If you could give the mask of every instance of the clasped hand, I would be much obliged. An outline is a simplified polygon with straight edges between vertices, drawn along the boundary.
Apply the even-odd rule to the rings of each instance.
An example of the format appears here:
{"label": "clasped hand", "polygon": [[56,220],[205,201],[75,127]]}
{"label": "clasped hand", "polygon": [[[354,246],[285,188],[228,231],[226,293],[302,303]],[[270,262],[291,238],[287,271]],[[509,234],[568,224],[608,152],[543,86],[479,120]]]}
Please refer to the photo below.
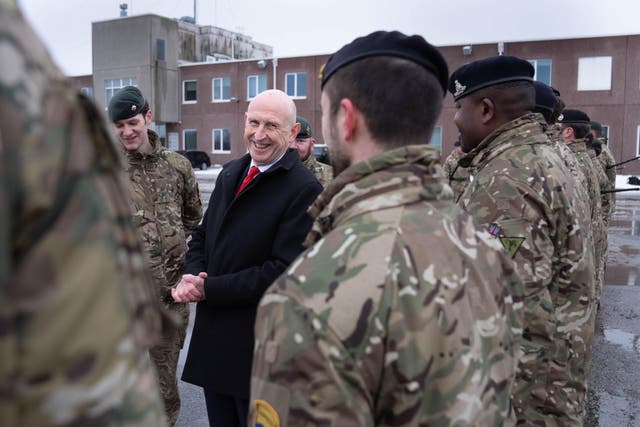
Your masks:
{"label": "clasped hand", "polygon": [[205,299],[204,280],[207,276],[207,273],[201,272],[196,276],[189,274],[185,274],[177,285],[170,290],[174,301],[180,303],[197,302]]}

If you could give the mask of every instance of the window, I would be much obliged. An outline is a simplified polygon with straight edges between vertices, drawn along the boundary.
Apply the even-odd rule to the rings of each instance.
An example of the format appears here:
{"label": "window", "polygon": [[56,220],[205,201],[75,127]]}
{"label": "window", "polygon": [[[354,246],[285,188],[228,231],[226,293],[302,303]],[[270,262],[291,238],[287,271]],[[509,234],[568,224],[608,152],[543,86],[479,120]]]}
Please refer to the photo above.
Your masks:
{"label": "window", "polygon": [[166,59],[165,40],[163,39],[158,38],[157,40],[156,38],[156,56],[157,60],[163,61],[167,60]]}
{"label": "window", "polygon": [[230,101],[230,93],[231,85],[229,77],[221,77],[217,78],[212,78],[212,102],[221,101]]}
{"label": "window", "polygon": [[219,152],[230,153],[230,129],[213,129],[212,134],[212,139],[213,143],[212,148],[212,152]]}
{"label": "window", "polygon": [[609,125],[601,125],[602,127],[602,137],[604,137],[607,142],[609,139]]}
{"label": "window", "polygon": [[440,126],[435,126],[430,140],[428,144],[441,151],[442,145],[442,127]]}
{"label": "window", "polygon": [[612,56],[607,56],[605,57],[589,57],[579,58],[578,71],[578,81],[577,86],[578,91],[607,90],[611,90],[612,60]]}
{"label": "window", "polygon": [[640,156],[640,126],[638,126],[637,131],[637,137],[636,152],[636,156]]}
{"label": "window", "polygon": [[105,80],[105,103],[108,107],[110,101],[113,96],[118,90],[127,86],[138,86],[138,79],[134,77],[129,77],[127,78],[123,78],[109,79]]}
{"label": "window", "polygon": [[82,87],[80,90],[81,93],[86,96],[90,98],[93,98],[93,88],[91,87]]}
{"label": "window", "polygon": [[183,132],[183,136],[184,146],[185,150],[197,150],[197,130],[193,129],[185,129]]}
{"label": "window", "polygon": [[552,59],[535,59],[528,61],[534,66],[534,80],[539,81],[548,85],[551,86],[551,73]]}
{"label": "window", "polygon": [[258,94],[266,90],[267,84],[267,78],[266,74],[261,74],[259,75],[251,75],[247,77],[247,99],[250,100],[254,98]]}
{"label": "window", "polygon": [[197,103],[197,81],[193,80],[183,81],[183,103]]}
{"label": "window", "polygon": [[306,72],[301,72],[297,73],[285,73],[285,93],[291,97],[305,98],[307,93],[306,88],[306,83],[307,77]]}

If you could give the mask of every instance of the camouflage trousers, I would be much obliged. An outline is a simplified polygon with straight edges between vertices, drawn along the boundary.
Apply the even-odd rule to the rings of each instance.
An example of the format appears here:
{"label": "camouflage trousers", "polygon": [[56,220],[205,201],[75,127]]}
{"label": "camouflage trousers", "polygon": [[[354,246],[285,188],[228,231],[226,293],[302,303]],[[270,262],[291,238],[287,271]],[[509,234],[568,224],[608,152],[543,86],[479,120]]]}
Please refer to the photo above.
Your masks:
{"label": "camouflage trousers", "polygon": [[180,409],[180,401],[176,374],[179,356],[182,347],[185,339],[189,315],[189,308],[188,304],[172,304],[166,308],[179,315],[183,322],[180,326],[164,334],[160,343],[150,349],[150,355],[157,371],[161,394],[163,400],[167,422],[170,427],[174,425],[178,417]]}
{"label": "camouflage trousers", "polygon": [[512,400],[517,419],[517,426],[582,426],[585,409],[587,386],[587,370],[590,363],[596,312],[594,296],[579,318],[573,319],[580,327],[570,333],[562,334],[556,333],[553,342],[541,339],[522,340],[521,345],[522,349],[512,393]]}

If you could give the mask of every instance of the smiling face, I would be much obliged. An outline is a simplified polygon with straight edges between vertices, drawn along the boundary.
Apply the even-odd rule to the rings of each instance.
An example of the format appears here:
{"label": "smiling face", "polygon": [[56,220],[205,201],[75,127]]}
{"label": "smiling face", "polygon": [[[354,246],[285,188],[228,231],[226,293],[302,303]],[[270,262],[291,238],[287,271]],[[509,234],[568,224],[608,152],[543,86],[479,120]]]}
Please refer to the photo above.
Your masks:
{"label": "smiling face", "polygon": [[145,153],[150,153],[153,147],[152,147],[148,137],[147,129],[152,117],[150,110],[145,114],[138,114],[128,119],[119,120],[114,122],[116,134],[119,140],[127,151]]}
{"label": "smiling face", "polygon": [[468,153],[482,141],[486,135],[483,130],[481,123],[482,116],[481,111],[482,106],[469,95],[455,102],[455,109],[454,122],[459,131],[459,136],[461,143],[462,151]]}
{"label": "smiling face", "polygon": [[251,102],[245,115],[245,124],[244,139],[247,149],[256,165],[266,165],[272,163],[280,157],[290,144],[295,143],[295,138],[301,126],[295,122],[295,106],[290,98],[281,91],[271,90],[261,93]]}

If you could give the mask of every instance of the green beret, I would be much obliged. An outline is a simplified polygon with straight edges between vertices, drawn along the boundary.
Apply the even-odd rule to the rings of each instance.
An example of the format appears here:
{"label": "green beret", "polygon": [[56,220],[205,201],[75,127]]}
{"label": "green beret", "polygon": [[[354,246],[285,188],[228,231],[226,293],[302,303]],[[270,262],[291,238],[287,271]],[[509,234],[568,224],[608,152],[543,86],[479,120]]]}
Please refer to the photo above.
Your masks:
{"label": "green beret", "polygon": [[449,90],[453,96],[455,101],[481,89],[512,81],[533,81],[534,69],[532,65],[527,61],[518,57],[508,56],[496,56],[475,61],[462,66],[452,73],[449,83]]}
{"label": "green beret", "polygon": [[296,137],[297,138],[310,138],[313,136],[311,127],[309,123],[305,118],[297,116],[296,121],[298,123],[300,123],[301,127],[299,132]]}
{"label": "green beret", "polygon": [[330,57],[327,62],[322,68],[320,74],[322,89],[332,75],[341,68],[354,62],[365,58],[386,56],[387,57],[396,57],[408,60],[421,66],[434,75],[438,80],[443,90],[443,95],[446,94],[448,75],[448,67],[444,58],[437,48],[430,44],[422,37],[418,35],[409,36],[397,31],[377,31],[365,36],[357,38],[350,43],[344,46]]}
{"label": "green beret", "polygon": [[143,115],[148,109],[148,105],[141,92],[137,87],[131,86],[126,86],[115,93],[109,102],[108,111],[110,119],[114,122],[116,121],[128,119],[142,113]]}

